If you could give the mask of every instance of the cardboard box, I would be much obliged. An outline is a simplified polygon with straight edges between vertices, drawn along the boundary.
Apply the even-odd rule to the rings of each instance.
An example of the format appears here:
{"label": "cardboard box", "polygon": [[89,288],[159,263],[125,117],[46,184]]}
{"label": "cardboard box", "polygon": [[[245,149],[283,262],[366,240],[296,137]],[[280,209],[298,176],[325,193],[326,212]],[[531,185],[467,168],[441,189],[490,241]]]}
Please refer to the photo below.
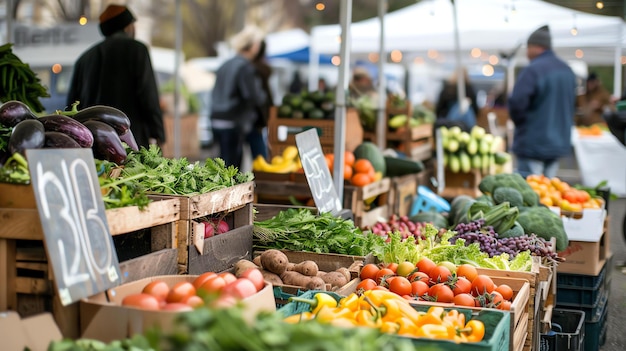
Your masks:
{"label": "cardboard box", "polygon": [[588,275],[598,275],[610,254],[610,243],[609,232],[607,231],[602,234],[599,240],[594,242],[582,241],[570,241],[568,247],[564,250],[559,252],[559,256],[565,258],[565,261],[558,264],[557,269],[557,273],[568,273]]}
{"label": "cardboard box", "polygon": [[[156,276],[125,284],[80,301],[80,312],[81,332],[82,338],[91,338],[107,342],[125,338],[145,331],[155,326],[159,326],[165,332],[173,330],[175,318],[181,312],[158,311],[150,311],[120,306],[124,296],[140,292],[147,283],[156,280],[164,280],[171,286],[180,281],[192,281],[198,276],[192,275],[173,275],[171,276]],[[244,308],[244,318],[250,322],[260,311],[275,311],[276,307],[273,292],[272,284],[268,284],[260,292],[243,300]]]}
{"label": "cardboard box", "polygon": [[2,340],[2,350],[7,351],[22,351],[27,348],[33,351],[46,351],[51,341],[62,341],[62,336],[60,331],[53,318],[52,314],[48,313],[44,313],[22,319],[17,312],[10,311],[0,312],[0,340]]}
{"label": "cardboard box", "polygon": [[595,242],[599,241],[604,231],[604,223],[608,212],[604,209],[583,209],[582,214],[578,213],[574,215],[568,215],[561,212],[559,208],[551,207],[551,210],[556,213],[561,215],[562,221],[569,240],[578,241]]}

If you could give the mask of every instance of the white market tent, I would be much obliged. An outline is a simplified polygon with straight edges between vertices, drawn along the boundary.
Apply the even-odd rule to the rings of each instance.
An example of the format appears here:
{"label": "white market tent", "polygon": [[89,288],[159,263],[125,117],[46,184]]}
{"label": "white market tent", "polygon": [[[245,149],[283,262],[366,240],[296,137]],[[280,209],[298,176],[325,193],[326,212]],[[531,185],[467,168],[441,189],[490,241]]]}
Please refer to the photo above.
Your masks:
{"label": "white market tent", "polygon": [[[553,48],[562,59],[581,59],[590,64],[620,65],[625,28],[623,20],[618,17],[589,14],[537,0],[456,0],[461,54],[465,61],[470,58],[470,51],[475,48],[491,55],[510,51],[521,44],[525,44],[528,35],[542,25],[550,25]],[[385,17],[384,39],[386,51],[401,50],[405,63],[419,57],[429,61],[429,56],[438,62],[444,57],[449,60],[453,60],[455,50],[454,39],[453,5],[451,0],[424,0],[416,4],[388,13]],[[378,17],[351,24],[351,52],[356,55],[379,52],[380,24]],[[311,32],[311,63],[318,54],[337,54],[339,47],[340,25],[326,25],[314,27]],[[520,65],[527,60],[522,49],[518,53]],[[576,55],[578,48],[583,54],[582,58]],[[572,36],[572,29],[576,29],[577,34]]]}

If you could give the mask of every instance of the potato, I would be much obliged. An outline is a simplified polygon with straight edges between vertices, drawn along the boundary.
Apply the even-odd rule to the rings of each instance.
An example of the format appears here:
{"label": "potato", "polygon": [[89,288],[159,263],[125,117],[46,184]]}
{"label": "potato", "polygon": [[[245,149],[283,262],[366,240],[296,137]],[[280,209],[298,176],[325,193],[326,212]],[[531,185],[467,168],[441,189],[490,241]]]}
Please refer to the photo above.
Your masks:
{"label": "potato", "polygon": [[336,270],[336,271],[342,273],[348,282],[350,281],[352,277],[350,271],[347,269],[349,268],[341,267]]}
{"label": "potato", "polygon": [[307,276],[316,276],[319,270],[318,266],[316,262],[310,260],[306,260],[295,265],[293,270]]}
{"label": "potato", "polygon": [[252,262],[254,263],[261,268],[263,268],[261,262],[261,257],[262,256],[258,255],[255,257],[254,258]]}
{"label": "potato", "polygon": [[328,272],[324,271],[321,271],[321,270],[317,272],[316,276],[321,277],[321,276],[326,274]]}
{"label": "potato", "polygon": [[290,261],[287,265],[287,266],[286,270],[289,271],[294,271],[296,264],[291,262]]}
{"label": "potato", "polygon": [[340,272],[334,271],[333,272],[329,272],[326,274],[320,277],[324,282],[330,284],[332,288],[333,287],[341,287],[348,283],[349,280]]}
{"label": "potato", "polygon": [[262,267],[267,270],[273,273],[280,275],[286,271],[289,262],[287,256],[282,252],[278,250],[274,249],[270,249],[263,252],[260,257]]}
{"label": "potato", "polygon": [[260,270],[263,275],[264,280],[272,284],[273,285],[282,285],[284,284],[281,278],[277,275],[273,273],[263,269]]}
{"label": "potato", "polygon": [[309,290],[321,290],[326,291],[326,284],[321,278],[317,277],[311,277],[311,278],[309,282],[305,287]]}
{"label": "potato", "polygon": [[251,261],[244,259],[242,259],[235,263],[234,268],[234,272],[235,276],[239,278],[243,272],[250,268],[259,268],[258,266]]}

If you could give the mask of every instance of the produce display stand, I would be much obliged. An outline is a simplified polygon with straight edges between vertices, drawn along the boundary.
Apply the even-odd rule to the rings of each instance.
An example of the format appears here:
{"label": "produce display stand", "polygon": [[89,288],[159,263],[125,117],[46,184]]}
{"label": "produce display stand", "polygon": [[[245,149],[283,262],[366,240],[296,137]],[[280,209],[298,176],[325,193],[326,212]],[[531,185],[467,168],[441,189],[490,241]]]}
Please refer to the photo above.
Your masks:
{"label": "produce display stand", "polygon": [[[354,217],[354,221],[355,225],[361,227],[374,224],[380,218],[388,218],[390,208],[389,199],[389,192],[391,188],[391,182],[390,178],[382,178],[382,179],[362,187],[357,187],[345,184],[344,188],[343,207],[352,210]],[[288,204],[290,196],[305,198],[312,196],[309,186],[304,179],[304,175],[297,175],[297,181],[284,181],[256,180],[256,189],[254,194],[255,198],[254,203],[277,203]],[[377,206],[370,209],[365,204],[365,200],[373,198],[377,196]]]}
{"label": "produce display stand", "polygon": [[[52,312],[63,334],[69,336],[77,336],[78,328],[78,314],[77,305],[62,306],[55,292],[51,268],[48,264],[43,242],[44,238],[32,186],[0,183],[0,217],[4,219],[0,230],[0,310],[14,310],[25,316],[47,311]],[[106,215],[111,235],[115,238],[131,237],[141,230],[149,231],[149,253],[120,262],[123,283],[155,275],[176,274],[176,236],[177,224],[180,214],[179,200],[153,197],[151,203],[141,212],[137,206],[107,210]]]}
{"label": "produce display stand", "polygon": [[389,193],[390,214],[396,214],[400,216],[406,215],[410,215],[411,207],[414,200],[417,195],[417,189],[420,184],[431,188],[430,179],[432,172],[425,164],[425,168],[422,172],[409,174],[397,177],[391,177],[391,185]]}
{"label": "produce display stand", "polygon": [[229,224],[230,231],[225,234],[235,231],[252,224],[252,206],[255,182],[248,182],[219,190],[192,196],[166,195],[179,200],[180,204],[180,219],[177,223],[178,273],[200,274],[215,268],[216,261],[227,259],[223,266],[228,268],[231,258],[221,256],[227,253],[216,253],[212,246],[222,234],[204,240],[204,223],[199,222],[202,218],[207,216],[224,220]]}
{"label": "produce display stand", "polygon": [[[335,122],[333,119],[305,119],[283,118],[277,116],[277,107],[271,107],[268,122],[268,139],[271,156],[280,155],[287,146],[296,146],[295,135],[307,129],[316,128],[319,136],[320,143],[325,154],[330,154],[334,152],[334,144]],[[357,111],[351,107],[346,110],[346,127],[347,135],[345,145],[345,150],[352,151],[363,142],[363,131]]]}
{"label": "produce display stand", "polygon": [[456,197],[460,195],[467,195],[476,198],[482,194],[478,187],[484,175],[479,170],[473,169],[467,173],[455,173],[446,168],[444,169],[445,182],[445,188],[438,194],[447,199]]}

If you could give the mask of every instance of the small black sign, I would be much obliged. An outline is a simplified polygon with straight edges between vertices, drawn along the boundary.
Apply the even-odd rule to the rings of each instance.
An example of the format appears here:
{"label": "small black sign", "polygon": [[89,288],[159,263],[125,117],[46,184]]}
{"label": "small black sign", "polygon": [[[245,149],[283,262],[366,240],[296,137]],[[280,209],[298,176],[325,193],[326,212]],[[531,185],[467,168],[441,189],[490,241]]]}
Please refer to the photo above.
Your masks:
{"label": "small black sign", "polygon": [[91,149],[80,149],[35,149],[27,151],[27,155],[34,193],[37,203],[39,215],[43,231],[48,258],[53,271],[58,294],[63,305],[67,305],[105,290],[120,285],[121,279],[118,258],[109,230],[94,161]]}
{"label": "small black sign", "polygon": [[337,216],[343,208],[334,186],[332,177],[326,163],[319,139],[319,137],[315,129],[309,129],[296,135],[296,144],[298,148],[303,169],[317,208],[320,213],[329,212]]}

